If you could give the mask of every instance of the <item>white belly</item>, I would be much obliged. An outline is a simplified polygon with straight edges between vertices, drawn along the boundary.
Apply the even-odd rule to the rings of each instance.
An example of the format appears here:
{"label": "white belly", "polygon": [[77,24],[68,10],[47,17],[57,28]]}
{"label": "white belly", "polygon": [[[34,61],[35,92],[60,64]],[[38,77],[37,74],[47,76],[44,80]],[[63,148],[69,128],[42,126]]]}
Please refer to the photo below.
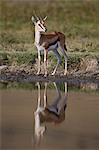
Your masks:
{"label": "white belly", "polygon": [[44,47],[39,45],[36,45],[37,49],[40,51],[44,51]]}
{"label": "white belly", "polygon": [[48,52],[50,50],[54,50],[58,48],[58,43],[57,43],[53,45],[52,45],[48,48]]}

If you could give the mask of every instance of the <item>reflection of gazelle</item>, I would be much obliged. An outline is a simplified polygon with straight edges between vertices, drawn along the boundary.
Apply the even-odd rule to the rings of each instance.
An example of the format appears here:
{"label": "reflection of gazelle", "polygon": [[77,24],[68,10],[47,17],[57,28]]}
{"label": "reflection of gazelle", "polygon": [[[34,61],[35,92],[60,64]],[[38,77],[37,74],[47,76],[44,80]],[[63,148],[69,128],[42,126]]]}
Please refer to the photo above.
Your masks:
{"label": "reflection of gazelle", "polygon": [[44,63],[45,77],[47,74],[47,56],[49,51],[52,50],[57,58],[57,64],[52,74],[53,75],[54,75],[58,67],[58,66],[61,62],[61,56],[58,51],[58,48],[60,48],[65,60],[65,68],[64,75],[68,74],[67,73],[67,57],[66,53],[67,49],[65,43],[65,35],[63,33],[59,32],[44,33],[46,32],[45,22],[46,18],[46,17],[43,19],[36,17],[32,16],[32,22],[34,23],[35,27],[35,45],[38,51],[38,70],[37,74],[41,73],[40,72],[40,52],[43,51],[44,51]]}
{"label": "reflection of gazelle", "polygon": [[44,132],[45,132],[45,126],[41,124],[43,123],[46,122],[51,122],[56,123],[54,124],[61,123],[63,120],[64,122],[65,116],[65,112],[67,101],[67,83],[65,83],[65,92],[63,98],[60,91],[56,83],[54,83],[55,89],[56,87],[57,96],[54,101],[51,105],[48,105],[47,100],[47,83],[45,83],[44,96],[43,106],[41,106],[40,88],[40,84],[38,83],[37,82],[38,90],[38,101],[37,108],[34,114],[35,118],[35,136],[38,142],[39,142],[40,138],[42,137]]}

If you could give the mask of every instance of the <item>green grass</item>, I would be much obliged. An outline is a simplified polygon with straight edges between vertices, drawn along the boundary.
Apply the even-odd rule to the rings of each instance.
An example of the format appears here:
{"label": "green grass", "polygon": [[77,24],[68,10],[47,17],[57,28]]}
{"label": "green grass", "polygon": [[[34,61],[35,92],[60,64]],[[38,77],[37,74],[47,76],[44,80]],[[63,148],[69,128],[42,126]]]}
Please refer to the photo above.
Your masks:
{"label": "green grass", "polygon": [[37,54],[32,52],[26,52],[28,51],[24,52],[6,52],[0,51],[0,59],[3,64],[7,64],[10,65],[14,63],[19,65],[24,64],[28,64],[26,65],[31,64],[35,63],[35,61],[36,57],[37,59]]}
{"label": "green grass", "polygon": [[[11,65],[15,63],[15,64],[20,65],[22,64],[31,65],[35,64],[37,57],[37,53],[36,51],[32,52],[34,51],[28,51],[30,52],[26,51],[23,52],[19,51],[21,52],[18,51],[14,52],[16,51],[12,52],[7,51],[3,52],[5,51],[0,51],[0,60],[2,64],[4,64]],[[82,59],[83,58],[88,57],[88,56],[92,58],[96,58],[99,62],[99,52],[93,53],[95,52],[89,52],[91,53],[87,52],[83,53],[84,52],[69,52],[67,53],[68,57],[68,66],[71,66],[71,64],[74,65],[74,64],[77,65]],[[57,60],[53,54],[51,53],[49,53],[48,58],[49,62],[52,62],[54,66],[55,65],[56,65]],[[41,58],[42,63],[43,61],[43,54]],[[64,58],[62,56],[62,62],[64,62]]]}

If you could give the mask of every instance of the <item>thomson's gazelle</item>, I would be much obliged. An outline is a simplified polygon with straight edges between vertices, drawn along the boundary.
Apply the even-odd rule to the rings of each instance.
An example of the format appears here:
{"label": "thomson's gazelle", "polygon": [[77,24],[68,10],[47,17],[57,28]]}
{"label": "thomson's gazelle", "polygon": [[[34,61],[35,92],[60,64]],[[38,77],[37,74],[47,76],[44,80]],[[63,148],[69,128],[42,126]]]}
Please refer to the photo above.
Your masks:
{"label": "thomson's gazelle", "polygon": [[62,53],[63,53],[65,61],[65,68],[64,75],[68,74],[67,73],[67,57],[66,53],[67,49],[65,43],[65,35],[63,33],[59,32],[44,33],[46,32],[46,29],[45,24],[44,24],[47,17],[46,17],[43,19],[40,18],[40,19],[36,16],[37,17],[33,16],[32,17],[32,22],[34,23],[35,27],[35,46],[37,47],[38,53],[38,70],[37,74],[41,73],[40,72],[40,53],[43,49],[44,53],[44,63],[45,77],[47,74],[47,57],[48,53],[50,50],[54,52],[54,53],[57,58],[57,64],[52,74],[53,75],[54,75],[56,71],[58,66],[61,62],[61,56],[58,51],[58,48],[60,48]]}

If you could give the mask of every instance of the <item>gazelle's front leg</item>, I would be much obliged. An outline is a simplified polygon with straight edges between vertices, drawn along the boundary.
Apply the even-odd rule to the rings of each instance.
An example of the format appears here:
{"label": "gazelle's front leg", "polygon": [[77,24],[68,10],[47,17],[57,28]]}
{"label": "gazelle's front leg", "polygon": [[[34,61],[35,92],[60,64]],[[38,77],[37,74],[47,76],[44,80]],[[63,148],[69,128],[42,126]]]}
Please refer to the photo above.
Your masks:
{"label": "gazelle's front leg", "polygon": [[37,104],[37,108],[35,112],[34,112],[35,126],[35,139],[37,142],[38,145],[41,139],[41,136],[42,138],[45,131],[46,128],[44,127],[46,126],[42,126],[41,123],[40,114],[42,111],[41,102],[41,98],[40,93],[41,87],[39,82],[37,82],[38,92],[38,99],[36,100],[38,100]]}
{"label": "gazelle's front leg", "polygon": [[47,60],[48,50],[45,49],[44,52],[44,71],[45,71],[44,75],[46,78],[47,74]]}
{"label": "gazelle's front leg", "polygon": [[38,49],[38,70],[37,75],[41,74],[40,73],[40,63],[41,59],[40,55],[40,51]]}

